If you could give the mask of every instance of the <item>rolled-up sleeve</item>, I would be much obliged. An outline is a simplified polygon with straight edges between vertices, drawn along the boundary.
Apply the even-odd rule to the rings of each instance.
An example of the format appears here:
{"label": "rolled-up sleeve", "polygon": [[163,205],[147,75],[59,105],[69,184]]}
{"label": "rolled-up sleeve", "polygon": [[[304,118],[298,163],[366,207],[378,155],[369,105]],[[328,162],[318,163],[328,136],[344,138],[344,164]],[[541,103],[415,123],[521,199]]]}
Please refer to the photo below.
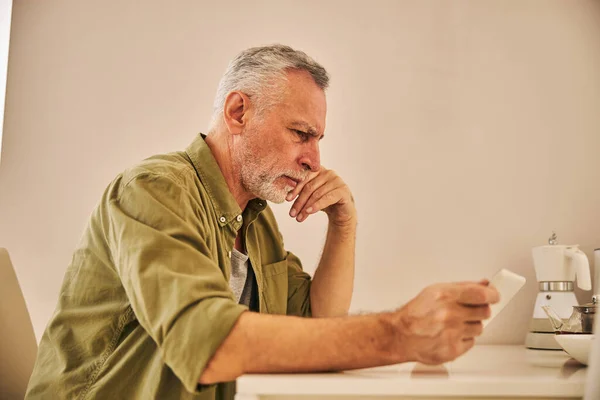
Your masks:
{"label": "rolled-up sleeve", "polygon": [[199,203],[198,198],[179,181],[177,176],[167,176],[151,173],[141,173],[121,184],[117,194],[110,201],[108,208],[108,217],[111,228],[109,241],[115,265],[134,312],[139,322],[158,345],[163,359],[190,393],[198,390],[197,382],[208,362],[230,331],[238,318],[247,308],[236,303],[223,273],[211,253],[208,228],[202,224],[203,205]]}
{"label": "rolled-up sleeve", "polygon": [[311,285],[311,279],[310,275],[303,271],[301,262],[299,258],[291,252],[287,252],[288,282],[288,292],[287,315],[292,315],[304,317],[311,317],[310,289]]}

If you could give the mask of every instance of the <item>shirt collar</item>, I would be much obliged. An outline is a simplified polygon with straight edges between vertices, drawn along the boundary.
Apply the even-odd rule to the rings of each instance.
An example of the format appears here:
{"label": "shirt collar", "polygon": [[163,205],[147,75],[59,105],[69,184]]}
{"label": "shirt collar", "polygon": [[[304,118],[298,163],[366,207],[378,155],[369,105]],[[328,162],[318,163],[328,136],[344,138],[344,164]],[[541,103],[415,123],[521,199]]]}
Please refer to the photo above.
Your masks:
{"label": "shirt collar", "polygon": [[[205,141],[206,135],[200,133],[186,149],[186,153],[191,160],[194,167],[201,181],[206,189],[216,211],[221,226],[228,224],[235,220],[239,223],[238,216],[242,216],[242,211],[228,187],[224,177],[216,160],[210,148]],[[266,208],[266,201],[261,199],[252,199],[248,204],[246,208],[256,211],[257,214]]]}

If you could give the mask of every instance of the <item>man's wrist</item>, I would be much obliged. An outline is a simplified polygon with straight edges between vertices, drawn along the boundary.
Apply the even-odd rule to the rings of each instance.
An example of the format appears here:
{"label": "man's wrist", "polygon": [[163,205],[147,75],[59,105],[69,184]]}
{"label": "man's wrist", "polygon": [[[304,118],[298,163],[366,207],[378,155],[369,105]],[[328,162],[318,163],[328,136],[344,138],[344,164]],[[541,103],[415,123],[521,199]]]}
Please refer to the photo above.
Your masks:
{"label": "man's wrist", "polygon": [[329,220],[329,227],[333,229],[345,231],[351,231],[356,230],[357,222],[357,220],[356,215],[352,216],[346,220],[342,221],[338,221],[331,218]]}
{"label": "man's wrist", "polygon": [[406,353],[406,346],[403,345],[404,340],[403,333],[399,327],[399,317],[396,312],[383,312],[381,313],[375,314],[382,333],[379,337],[380,344],[379,349],[382,353],[386,364],[394,364],[409,361],[410,357]]}

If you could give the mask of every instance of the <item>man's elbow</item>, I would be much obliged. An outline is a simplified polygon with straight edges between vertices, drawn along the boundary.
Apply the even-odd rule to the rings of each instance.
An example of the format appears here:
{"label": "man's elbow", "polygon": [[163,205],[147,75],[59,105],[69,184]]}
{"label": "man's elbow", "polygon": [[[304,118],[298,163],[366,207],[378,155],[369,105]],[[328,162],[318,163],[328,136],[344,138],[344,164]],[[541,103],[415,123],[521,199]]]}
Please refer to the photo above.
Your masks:
{"label": "man's elbow", "polygon": [[202,385],[210,385],[221,382],[218,372],[208,367],[206,368],[205,368],[198,380],[198,383]]}
{"label": "man's elbow", "polygon": [[217,349],[206,365],[199,378],[198,382],[203,385],[208,385],[223,382],[233,381],[244,373],[245,363],[249,356],[247,347],[240,340],[240,330],[239,323],[244,315],[242,315],[228,336],[224,341]]}
{"label": "man's elbow", "polygon": [[215,365],[214,360],[211,360],[203,371],[197,382],[203,385],[210,385],[223,382],[233,381],[243,374],[242,368],[236,368],[236,363],[231,363],[228,365]]}

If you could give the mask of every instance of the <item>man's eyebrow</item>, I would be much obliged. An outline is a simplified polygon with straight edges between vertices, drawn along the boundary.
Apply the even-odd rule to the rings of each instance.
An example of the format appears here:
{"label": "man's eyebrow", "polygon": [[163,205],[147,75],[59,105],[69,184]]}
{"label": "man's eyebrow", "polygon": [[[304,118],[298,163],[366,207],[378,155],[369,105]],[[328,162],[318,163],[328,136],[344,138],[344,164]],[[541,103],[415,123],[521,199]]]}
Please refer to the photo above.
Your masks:
{"label": "man's eyebrow", "polygon": [[308,124],[308,123],[300,121],[293,121],[291,124],[302,129],[307,133],[312,136],[317,138],[320,140],[324,138],[326,136],[323,134],[319,135],[319,134],[316,129]]}

